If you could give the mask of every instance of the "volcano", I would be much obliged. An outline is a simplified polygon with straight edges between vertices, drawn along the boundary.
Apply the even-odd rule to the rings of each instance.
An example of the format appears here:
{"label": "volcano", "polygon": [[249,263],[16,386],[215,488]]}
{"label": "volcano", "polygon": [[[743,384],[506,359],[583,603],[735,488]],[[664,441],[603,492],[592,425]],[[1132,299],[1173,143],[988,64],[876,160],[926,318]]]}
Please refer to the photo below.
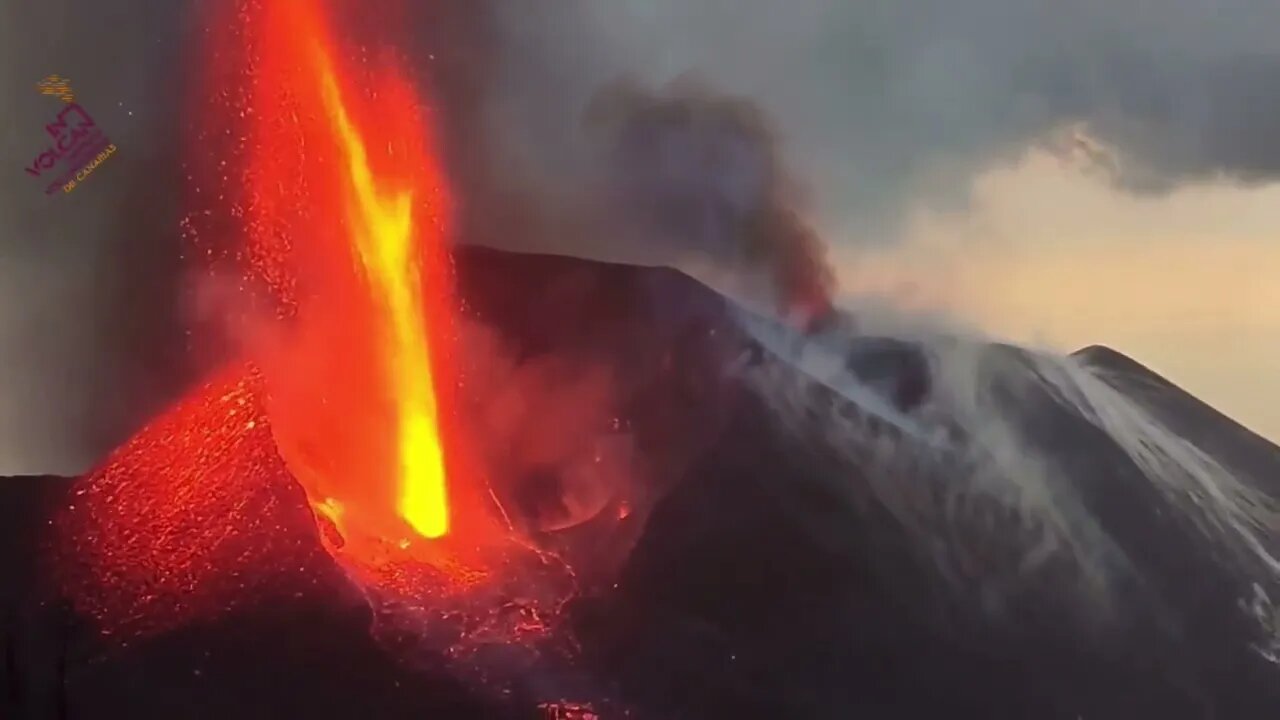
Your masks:
{"label": "volcano", "polygon": [[[1265,560],[1277,543],[1273,529],[1221,510],[1232,497],[1248,497],[1250,512],[1280,497],[1280,450],[1120,353],[1099,347],[1050,361],[1019,348],[985,343],[972,349],[969,375],[987,401],[980,416],[946,403],[952,342],[861,335],[856,322],[834,323],[819,337],[761,318],[676,270],[459,246],[454,251],[457,287],[470,319],[493,333],[522,363],[550,355],[588,357],[624,378],[600,435],[628,431],[645,463],[643,490],[652,510],[625,512],[611,500],[582,523],[537,525],[562,478],[551,470],[519,478],[527,499],[508,506],[539,528],[530,537],[587,570],[561,613],[575,649],[562,656],[507,657],[503,638],[474,663],[509,680],[496,690],[434,652],[405,653],[376,632],[377,608],[328,553],[300,485],[288,475],[237,479],[259,483],[240,503],[178,492],[182,522],[166,526],[178,546],[213,529],[237,557],[272,557],[280,562],[197,568],[168,596],[140,598],[131,607],[151,618],[198,602],[217,568],[216,612],[187,614],[150,632],[113,637],[62,582],[51,518],[86,498],[84,480],[54,477],[7,477],[0,486],[4,643],[0,715],[15,718],[416,718],[589,717],[690,718],[1267,718],[1280,709],[1280,618]],[[984,489],[1001,476],[1024,488],[1034,466],[1046,480],[1021,501]],[[986,417],[998,417],[1031,463],[1011,466]],[[129,548],[132,537],[103,530],[88,540],[101,555]],[[130,503],[146,488],[125,484],[111,491],[117,502]],[[143,506],[152,514],[175,511],[162,503]],[[614,562],[617,574],[591,572]],[[1197,467],[1214,470],[1202,485]]]}

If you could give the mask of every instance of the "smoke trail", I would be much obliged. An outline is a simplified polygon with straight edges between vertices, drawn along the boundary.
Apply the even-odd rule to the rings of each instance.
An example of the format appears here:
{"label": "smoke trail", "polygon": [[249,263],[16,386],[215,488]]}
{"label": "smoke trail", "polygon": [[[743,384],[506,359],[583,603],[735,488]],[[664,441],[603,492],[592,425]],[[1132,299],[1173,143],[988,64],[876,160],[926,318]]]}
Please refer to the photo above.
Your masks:
{"label": "smoke trail", "polygon": [[659,94],[627,83],[609,87],[597,95],[587,110],[586,123],[601,153],[602,194],[594,199],[609,223],[627,222],[642,243],[670,248],[667,263],[685,267],[707,264],[769,279],[777,307],[785,314],[797,314],[804,321],[828,312],[835,275],[825,262],[825,248],[801,214],[798,194],[784,168],[774,131],[757,105],[745,99],[720,96],[687,80]]}

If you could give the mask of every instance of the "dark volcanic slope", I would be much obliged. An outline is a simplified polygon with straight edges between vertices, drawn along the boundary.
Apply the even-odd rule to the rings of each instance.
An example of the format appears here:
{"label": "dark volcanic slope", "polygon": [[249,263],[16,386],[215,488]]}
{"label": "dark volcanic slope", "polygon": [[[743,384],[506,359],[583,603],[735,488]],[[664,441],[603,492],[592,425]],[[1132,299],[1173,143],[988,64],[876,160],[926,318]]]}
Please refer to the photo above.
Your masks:
{"label": "dark volcanic slope", "polygon": [[[1117,588],[1117,613],[1107,625],[1090,625],[1054,574],[1040,574],[1007,598],[1006,613],[993,620],[971,585],[945,582],[911,549],[900,527],[874,504],[853,508],[830,492],[833,482],[865,483],[864,470],[837,463],[821,445],[784,430],[762,401],[724,371],[752,345],[732,324],[721,297],[674,271],[467,249],[457,257],[460,283],[470,315],[495,329],[517,356],[531,360],[552,353],[594,358],[624,370],[618,421],[635,433],[654,488],[670,490],[653,511],[616,587],[578,601],[571,612],[596,688],[625,698],[641,718],[940,718],[1007,719],[1280,718],[1280,686],[1273,668],[1249,647],[1257,638],[1257,624],[1239,608],[1240,580],[1219,568],[1214,551],[1161,512],[1160,500],[1110,439],[1047,395],[1018,384],[1019,350],[993,348],[991,382],[1016,384],[1003,396],[1028,437],[1066,470],[1085,504],[1138,570]],[[6,622],[0,717],[139,718],[478,718],[531,716],[528,704],[494,705],[443,678],[411,674],[376,647],[366,634],[367,614],[336,607],[335,593],[320,587],[287,606],[248,607],[211,625],[188,628],[109,655],[75,619],[37,602],[31,560],[45,513],[67,491],[67,480],[13,477],[0,483],[0,582]],[[1152,374],[1095,351],[1116,383],[1226,464],[1269,479],[1280,474],[1278,451]]]}
{"label": "dark volcanic slope", "polygon": [[1151,410],[1166,425],[1236,471],[1260,483],[1265,490],[1274,494],[1280,493],[1280,448],[1188,393],[1131,358],[1106,347],[1092,346],[1073,353],[1087,365],[1105,376],[1110,383]]}
{"label": "dark volcanic slope", "polygon": [[1020,350],[993,348],[989,364],[1000,368],[1011,412],[1026,436],[1078,486],[1079,499],[1134,568],[1116,582],[1114,618],[1097,625],[1078,607],[1068,577],[1043,572],[1005,590],[1003,611],[995,621],[978,607],[993,578],[978,577],[958,587],[943,581],[907,549],[908,537],[873,505],[860,511],[842,510],[843,500],[823,492],[820,477],[860,483],[859,468],[833,466],[812,444],[789,439],[763,409],[746,400],[724,436],[656,515],[610,608],[598,618],[601,633],[614,639],[602,661],[673,717],[693,707],[690,717],[755,717],[766,709],[771,717],[1151,718],[1270,717],[1280,705],[1273,668],[1249,646],[1260,638],[1257,625],[1238,605],[1252,590],[1220,567],[1215,549],[1174,522],[1159,496],[1108,437],[1008,369],[1026,360]]}

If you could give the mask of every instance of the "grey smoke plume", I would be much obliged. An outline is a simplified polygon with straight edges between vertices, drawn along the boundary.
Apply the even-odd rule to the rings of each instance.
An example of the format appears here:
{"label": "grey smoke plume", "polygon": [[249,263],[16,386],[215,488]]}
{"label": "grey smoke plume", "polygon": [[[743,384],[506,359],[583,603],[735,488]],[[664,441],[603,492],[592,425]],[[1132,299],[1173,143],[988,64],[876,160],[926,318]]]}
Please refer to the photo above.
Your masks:
{"label": "grey smoke plume", "polygon": [[656,249],[666,246],[656,257],[680,266],[689,266],[693,255],[711,265],[722,265],[745,274],[760,274],[777,311],[808,320],[828,311],[835,278],[825,259],[825,247],[797,209],[799,200],[777,150],[775,134],[755,105],[748,100],[720,97],[695,84],[681,82],[658,94],[639,87],[616,84],[596,95],[586,113],[587,134],[597,136],[605,155],[591,195],[605,214],[592,228],[596,233],[633,232],[636,240]]}

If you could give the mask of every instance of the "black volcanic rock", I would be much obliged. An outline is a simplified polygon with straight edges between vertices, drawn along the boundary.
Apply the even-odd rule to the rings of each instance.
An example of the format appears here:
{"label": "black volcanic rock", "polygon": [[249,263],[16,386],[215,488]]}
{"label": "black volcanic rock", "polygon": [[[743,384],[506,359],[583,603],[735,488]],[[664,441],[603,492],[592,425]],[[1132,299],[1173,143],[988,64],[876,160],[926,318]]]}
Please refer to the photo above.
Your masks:
{"label": "black volcanic rock", "polygon": [[875,338],[869,341],[860,343],[849,353],[847,364],[848,370],[870,386],[879,389],[883,396],[904,412],[911,412],[928,398],[931,382],[928,361],[923,351],[918,345],[888,338]]}
{"label": "black volcanic rock", "polygon": [[[851,504],[832,488],[867,483],[875,467],[835,457],[828,445],[786,423],[729,368],[771,357],[735,324],[727,301],[681,273],[559,257],[517,255],[469,247],[456,256],[467,315],[495,330],[518,358],[563,352],[608,363],[627,378],[617,420],[635,434],[659,500],[618,579],[573,602],[570,615],[581,644],[581,670],[638,718],[956,718],[991,719],[1270,718],[1280,716],[1278,669],[1260,656],[1258,623],[1240,604],[1253,591],[1209,543],[1183,525],[1114,439],[1030,381],[1034,371],[1026,352],[993,345],[982,359],[993,396],[1019,426],[1022,440],[1067,477],[1073,501],[1087,511],[1133,569],[1116,579],[1111,618],[1101,621],[1078,608],[1070,574],[1053,567],[1010,582],[999,613],[991,614],[980,563],[976,579],[945,577],[918,548],[899,519],[874,502]],[[440,672],[410,671],[370,640],[367,613],[343,606],[322,588],[267,606],[249,606],[208,625],[188,627],[112,653],[37,583],[36,551],[45,516],[68,492],[65,478],[11,478],[0,481],[0,591],[6,623],[0,718],[166,717],[448,718],[537,717],[528,701],[478,696]],[[1280,451],[1120,354],[1091,349],[1082,358],[1162,422],[1259,487],[1272,488],[1280,472]],[[876,339],[850,369],[869,380],[885,379],[908,413],[929,394],[927,362],[908,344]],[[974,541],[976,558],[1002,549]],[[946,542],[971,542],[963,527]]]}
{"label": "black volcanic rock", "polygon": [[[905,532],[874,512],[853,517],[835,510],[844,503],[811,479],[834,472],[848,473],[774,425],[765,407],[744,403],[720,443],[708,452],[655,516],[609,609],[598,611],[595,629],[609,639],[600,661],[635,683],[633,689],[672,716],[708,717],[1073,718],[1158,718],[1263,717],[1280,705],[1272,668],[1250,649],[1258,631],[1236,602],[1249,591],[1217,568],[1215,555],[1165,517],[1160,499],[1108,437],[1042,393],[1019,387],[1007,395],[1030,440],[1041,444],[1079,481],[1082,500],[1140,569],[1131,582],[1119,589],[1118,619],[1101,633],[1081,620],[1055,583],[1029,583],[1005,610],[1002,622],[992,622],[970,598],[945,599],[955,591],[908,551]],[[993,347],[990,363],[1023,363],[1019,350]]]}

